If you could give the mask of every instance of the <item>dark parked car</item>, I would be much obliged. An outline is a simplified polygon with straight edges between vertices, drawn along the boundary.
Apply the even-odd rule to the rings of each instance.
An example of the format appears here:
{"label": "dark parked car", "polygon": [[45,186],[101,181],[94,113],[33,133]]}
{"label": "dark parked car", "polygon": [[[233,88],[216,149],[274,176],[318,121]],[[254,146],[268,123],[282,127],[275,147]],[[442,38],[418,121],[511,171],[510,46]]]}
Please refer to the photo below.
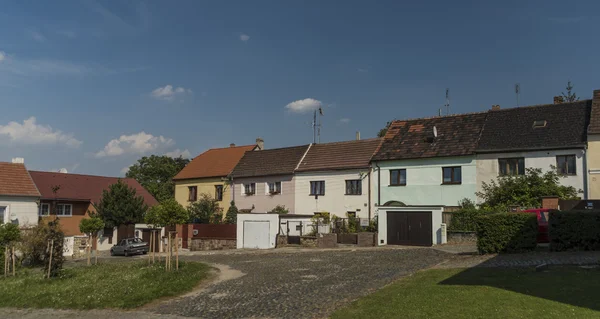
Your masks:
{"label": "dark parked car", "polygon": [[112,256],[119,255],[128,256],[136,254],[146,254],[149,249],[149,244],[143,241],[139,238],[130,238],[126,239],[123,239],[117,244],[112,247],[110,251]]}

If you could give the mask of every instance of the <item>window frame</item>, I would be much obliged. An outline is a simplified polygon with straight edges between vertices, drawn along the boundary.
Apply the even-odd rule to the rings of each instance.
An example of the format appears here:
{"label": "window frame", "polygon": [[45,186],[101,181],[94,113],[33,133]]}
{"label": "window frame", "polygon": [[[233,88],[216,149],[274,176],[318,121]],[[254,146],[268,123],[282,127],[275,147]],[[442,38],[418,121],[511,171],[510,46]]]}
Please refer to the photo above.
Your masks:
{"label": "window frame", "polygon": [[[197,193],[197,186],[188,186],[188,200],[189,202],[193,202],[197,201],[198,198]],[[193,197],[192,194],[192,192],[193,193]],[[192,191],[193,189],[193,192]]]}
{"label": "window frame", "polygon": [[[351,179],[349,180],[345,180],[345,195],[350,196],[357,196],[362,195],[362,179]],[[352,192],[352,183],[355,183],[356,187],[356,192]],[[348,183],[350,183],[350,187],[349,189]],[[348,191],[350,188],[350,192]]]}
{"label": "window frame", "polygon": [[[565,154],[563,155],[556,155],[556,166],[557,172],[559,175],[566,176],[577,176],[577,158],[575,154]],[[559,165],[559,158],[564,158],[565,169],[566,171],[565,173],[561,172],[561,168]],[[569,164],[568,160],[569,158],[573,158],[574,170],[573,174],[569,172]]]}
{"label": "window frame", "polygon": [[[73,205],[71,204],[66,204],[60,203],[62,204],[56,204],[56,210],[55,214],[56,216],[67,217],[72,217],[73,215]],[[64,207],[68,206],[70,207],[69,212],[69,214],[64,214],[64,208]],[[59,214],[59,211],[61,211],[61,209],[58,208],[62,206],[63,208],[62,208],[62,212],[63,213]]]}
{"label": "window frame", "polygon": [[[274,182],[268,182],[266,183],[267,187],[267,194],[271,195],[275,195],[283,193],[282,192],[282,182],[280,181],[276,181]],[[273,190],[271,190],[271,185],[273,185]]]}
{"label": "window frame", "polygon": [[[256,183],[254,182],[250,182],[252,183],[244,183],[243,186],[243,194],[246,196],[252,196],[256,194]],[[250,192],[247,190],[249,189],[253,190]]]}
{"label": "window frame", "polygon": [[[389,181],[389,186],[406,186],[407,184],[407,174],[406,169],[395,169],[388,171],[390,172]],[[398,177],[396,181],[392,178],[394,172],[398,172]],[[402,173],[404,173],[404,183],[401,182],[402,178],[401,180]]]}
{"label": "window frame", "polygon": [[[324,196],[325,194],[325,181],[323,180],[319,180],[315,181],[310,181],[310,188],[309,192],[310,192],[309,196]],[[316,189],[316,187],[313,187],[313,183],[318,183],[322,185],[319,189],[320,192],[318,193],[313,192],[313,189]]]}
{"label": "window frame", "polygon": [[[501,176],[512,176],[525,175],[525,158],[523,157],[510,157],[506,158],[498,158],[498,175]],[[510,166],[510,161],[513,161],[516,160],[516,170],[517,170],[516,174],[512,174],[508,173],[508,169]],[[506,169],[507,173],[502,174],[502,168],[501,161],[505,161]],[[519,171],[520,167],[522,167],[523,171],[521,172]],[[521,159],[522,161],[522,165],[520,163]]]}
{"label": "window frame", "polygon": [[224,193],[224,186],[222,185],[214,185],[215,189],[215,199],[218,201],[223,201]]}
{"label": "window frame", "polygon": [[[462,166],[445,166],[447,167],[442,167],[442,185],[458,185],[462,184]],[[444,179],[444,170],[446,169],[451,169],[450,173],[451,181],[447,183]],[[454,175],[455,169],[460,169],[460,180],[458,181],[454,180],[455,174]]]}
{"label": "window frame", "polygon": [[[50,204],[48,203],[40,203],[39,212],[39,216],[46,217],[46,216],[50,216]],[[43,207],[47,207],[47,213],[45,214],[43,214]]]}

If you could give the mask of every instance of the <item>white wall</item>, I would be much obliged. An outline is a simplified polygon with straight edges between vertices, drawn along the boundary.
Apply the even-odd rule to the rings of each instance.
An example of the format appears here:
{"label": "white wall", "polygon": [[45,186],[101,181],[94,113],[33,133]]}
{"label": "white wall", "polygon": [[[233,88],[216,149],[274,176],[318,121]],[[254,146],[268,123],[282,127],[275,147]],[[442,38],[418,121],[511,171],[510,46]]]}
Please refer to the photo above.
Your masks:
{"label": "white wall", "polygon": [[237,248],[240,249],[244,248],[244,222],[249,221],[264,221],[270,223],[269,232],[269,248],[275,248],[276,246],[277,237],[279,230],[279,215],[275,214],[261,214],[252,213],[248,214],[237,214]]}
{"label": "white wall", "polygon": [[[312,215],[316,212],[327,212],[340,217],[347,217],[346,212],[356,212],[356,216],[362,218],[369,218],[368,195],[369,190],[368,181],[368,173],[370,169],[353,170],[312,172],[304,172],[296,173],[295,179],[296,201],[295,199],[296,206],[295,213],[300,214],[308,214]],[[345,180],[362,179],[362,195],[345,195],[346,189]],[[325,195],[315,199],[315,196],[310,196],[310,181],[325,181]]]}
{"label": "white wall", "polygon": [[7,223],[11,222],[10,215],[15,212],[20,227],[26,227],[38,225],[39,210],[37,202],[38,198],[32,197],[3,196],[0,196],[0,206],[6,207],[3,223]]}
{"label": "white wall", "polygon": [[442,243],[442,230],[441,228],[443,207],[379,207],[377,211],[378,217],[378,245],[387,245],[387,211],[395,211],[400,212],[404,211],[413,212],[420,211],[427,212],[431,211],[432,215],[432,241],[433,245],[437,245]]}
{"label": "white wall", "polygon": [[[535,151],[522,152],[502,153],[477,154],[477,192],[482,191],[483,182],[489,182],[496,179],[499,175],[499,167],[498,158],[511,158],[524,157],[525,168],[539,168],[545,171],[549,171],[552,165],[557,166],[556,155],[576,155],[576,171],[577,175],[564,177],[559,180],[561,184],[567,186],[572,186],[579,190],[584,190],[584,177],[586,173],[583,166],[584,150],[580,149],[569,149],[565,150],[557,150]],[[584,193],[580,193],[580,196],[584,197]]]}

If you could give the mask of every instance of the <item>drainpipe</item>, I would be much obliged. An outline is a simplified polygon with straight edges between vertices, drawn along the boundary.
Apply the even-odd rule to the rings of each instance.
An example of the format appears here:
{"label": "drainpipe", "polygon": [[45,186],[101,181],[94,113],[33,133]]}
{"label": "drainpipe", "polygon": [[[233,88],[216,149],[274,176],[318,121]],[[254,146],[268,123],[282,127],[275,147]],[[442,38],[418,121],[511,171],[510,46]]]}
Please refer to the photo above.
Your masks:
{"label": "drainpipe", "polygon": [[585,147],[582,152],[583,152],[582,160],[583,162],[584,179],[583,183],[584,187],[584,199],[588,201],[589,195],[588,197],[589,187],[589,175],[587,163],[587,146],[585,146]]}
{"label": "drainpipe", "polygon": [[381,192],[380,175],[380,167],[378,164],[378,162],[374,162],[376,167],[377,167],[377,174],[378,172],[377,181],[377,191],[378,195],[377,202],[377,206],[380,206],[381,198]]}
{"label": "drainpipe", "polygon": [[230,180],[231,182],[231,189],[232,193],[231,202],[232,200],[235,204],[235,194],[236,194],[235,190],[235,186],[233,177],[232,176]]}
{"label": "drainpipe", "polygon": [[368,217],[370,222],[372,214],[371,202],[371,198],[372,194],[371,189],[371,175],[372,167],[369,167],[368,176]]}

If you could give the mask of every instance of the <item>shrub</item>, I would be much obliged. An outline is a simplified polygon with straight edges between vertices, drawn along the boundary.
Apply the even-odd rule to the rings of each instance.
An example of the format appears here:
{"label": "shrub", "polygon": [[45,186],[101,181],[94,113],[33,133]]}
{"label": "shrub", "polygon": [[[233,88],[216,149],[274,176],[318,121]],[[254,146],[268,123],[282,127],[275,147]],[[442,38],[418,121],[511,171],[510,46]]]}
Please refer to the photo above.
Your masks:
{"label": "shrub", "polygon": [[277,205],[270,213],[278,214],[280,215],[284,215],[289,213],[289,210],[283,205]]}
{"label": "shrub", "polygon": [[600,211],[551,211],[549,217],[549,225],[550,251],[585,250],[600,250]]}
{"label": "shrub", "polygon": [[225,223],[228,224],[236,224],[237,222],[237,215],[239,212],[236,206],[234,201],[231,201],[230,206],[225,216]]}
{"label": "shrub", "polygon": [[527,213],[500,213],[498,214],[484,215],[477,217],[477,224],[476,228],[477,240],[477,248],[481,254],[492,253],[507,253],[527,251],[536,249],[537,243],[538,227],[536,215]]}
{"label": "shrub", "polygon": [[484,215],[483,211],[473,208],[465,208],[452,213],[452,217],[448,229],[450,231],[476,231],[477,219],[478,217]]}

